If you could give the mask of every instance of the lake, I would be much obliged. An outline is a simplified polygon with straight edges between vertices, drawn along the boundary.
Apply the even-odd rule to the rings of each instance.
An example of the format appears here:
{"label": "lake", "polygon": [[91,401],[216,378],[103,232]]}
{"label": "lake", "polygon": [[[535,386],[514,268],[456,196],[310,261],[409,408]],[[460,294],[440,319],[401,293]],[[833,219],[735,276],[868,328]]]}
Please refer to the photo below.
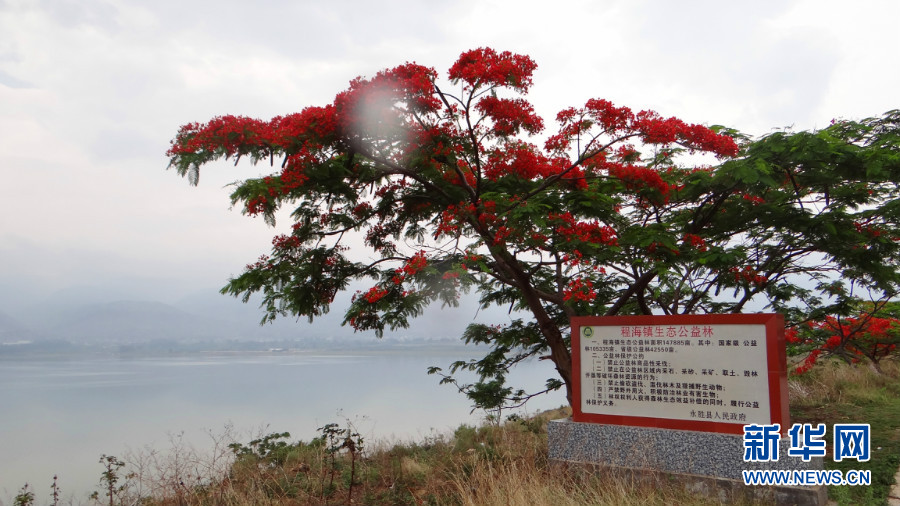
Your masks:
{"label": "lake", "polygon": [[[426,367],[436,365],[446,369],[451,361],[472,356],[472,350],[393,350],[364,352],[202,353],[180,356],[150,357],[107,357],[42,359],[22,357],[0,360],[0,502],[8,504],[23,485],[29,482],[37,497],[37,504],[48,503],[53,474],[58,475],[63,496],[81,504],[97,486],[102,468],[98,461],[101,454],[121,456],[134,452],[171,449],[174,442],[202,449],[213,446],[211,435],[222,435],[229,425],[242,443],[272,432],[290,432],[293,440],[313,438],[324,424],[351,421],[367,441],[417,440],[430,434],[451,432],[462,423],[477,424],[485,417],[483,412],[470,413],[471,403],[451,385],[438,385],[439,377],[426,375]],[[522,364],[510,377],[515,385],[538,390],[554,372],[548,360]],[[566,403],[563,392],[534,399],[527,407],[531,411],[553,408]]]}

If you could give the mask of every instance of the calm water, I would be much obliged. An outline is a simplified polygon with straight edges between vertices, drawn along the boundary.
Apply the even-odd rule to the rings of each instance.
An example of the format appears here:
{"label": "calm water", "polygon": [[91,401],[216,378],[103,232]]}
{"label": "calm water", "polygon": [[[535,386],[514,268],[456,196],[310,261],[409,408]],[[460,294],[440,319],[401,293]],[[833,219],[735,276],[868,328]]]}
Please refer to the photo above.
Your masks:
{"label": "calm water", "polygon": [[[245,442],[261,434],[289,431],[294,439],[308,439],[316,435],[315,429],[327,423],[351,420],[369,440],[416,439],[434,432],[447,433],[462,423],[478,423],[483,414],[470,414],[470,403],[450,385],[438,385],[438,377],[426,375],[425,369],[433,364],[445,368],[458,354],[417,354],[400,352],[344,355],[298,353],[206,355],[159,358],[98,358],[71,360],[0,360],[0,502],[8,504],[25,482],[32,484],[39,504],[49,502],[49,489],[54,473],[59,475],[64,496],[81,503],[89,492],[98,489],[97,482],[102,469],[98,461],[101,454],[118,456],[148,448],[166,451],[175,437],[200,449],[213,445],[208,432],[221,434],[229,423]],[[518,384],[538,389],[553,371],[547,362],[523,364],[512,378]],[[534,400],[529,410],[553,408],[565,403],[563,393]]]}

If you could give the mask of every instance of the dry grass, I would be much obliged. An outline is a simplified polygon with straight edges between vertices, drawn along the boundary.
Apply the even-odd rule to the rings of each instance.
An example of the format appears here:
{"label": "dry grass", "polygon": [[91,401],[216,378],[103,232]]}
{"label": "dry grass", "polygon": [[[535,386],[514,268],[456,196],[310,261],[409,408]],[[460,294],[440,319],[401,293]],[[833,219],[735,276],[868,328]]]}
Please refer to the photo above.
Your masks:
{"label": "dry grass", "polygon": [[457,503],[466,506],[508,505],[513,506],[583,506],[588,505],[607,506],[670,505],[711,505],[719,503],[711,499],[689,494],[677,487],[658,487],[651,483],[634,481],[625,476],[599,475],[561,466],[539,467],[528,461],[523,460],[498,464],[487,462],[480,463],[470,475],[457,477],[454,481]]}
{"label": "dry grass", "polygon": [[830,487],[830,493],[839,505],[883,505],[894,481],[894,475],[900,462],[900,380],[900,369],[896,361],[884,360],[881,365],[881,373],[864,364],[851,365],[835,361],[820,363],[807,374],[792,378],[789,383],[791,396],[791,417],[793,423],[866,423],[870,424],[872,457],[866,462],[847,460],[836,462],[827,454],[824,462],[826,469],[838,469],[844,471],[851,469],[862,469],[872,471],[872,487]]}
{"label": "dry grass", "polygon": [[862,365],[850,365],[837,361],[829,361],[820,364],[807,374],[792,377],[789,381],[789,387],[792,406],[798,407],[815,406],[831,403],[867,401],[877,397],[889,386],[896,383],[900,377],[900,365],[895,361],[882,361],[880,374],[870,366]]}
{"label": "dry grass", "polygon": [[[452,434],[433,436],[416,443],[395,444],[377,443],[354,463],[346,450],[337,451],[333,464],[325,442],[293,443],[270,455],[246,455],[230,462],[226,469],[203,464],[192,449],[173,444],[174,454],[163,459],[158,455],[132,455],[130,462],[140,463],[139,483],[132,483],[130,497],[122,497],[124,504],[139,501],[146,506],[288,506],[333,504],[469,506],[584,505],[653,505],[686,504],[711,505],[717,502],[654,483],[636,482],[622,476],[604,475],[551,465],[547,460],[546,425],[549,420],[569,416],[570,410],[561,408],[529,419],[479,427],[461,426]],[[211,457],[220,465],[224,456],[221,451]]]}

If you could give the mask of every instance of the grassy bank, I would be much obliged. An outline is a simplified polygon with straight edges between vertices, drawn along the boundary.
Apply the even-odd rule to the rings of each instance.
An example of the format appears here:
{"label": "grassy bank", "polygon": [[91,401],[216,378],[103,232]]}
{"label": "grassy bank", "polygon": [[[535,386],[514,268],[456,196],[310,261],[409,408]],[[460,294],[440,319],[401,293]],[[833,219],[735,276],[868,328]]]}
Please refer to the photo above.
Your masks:
{"label": "grassy bank", "polygon": [[[548,420],[569,416],[569,409],[559,409],[528,419],[515,419],[479,427],[461,426],[452,434],[432,437],[415,443],[369,443],[354,432],[352,426],[330,425],[320,429],[320,437],[308,442],[291,442],[286,434],[271,434],[245,444],[232,444],[229,448],[237,457],[223,479],[210,479],[207,467],[182,466],[182,472],[145,467],[141,475],[131,477],[133,482],[120,492],[113,491],[114,503],[135,501],[138,487],[144,491],[143,504],[147,506],[202,505],[313,505],[336,504],[397,505],[596,505],[628,505],[717,504],[712,501],[680,492],[622,480],[609,476],[570,473],[547,464],[546,425]],[[98,500],[108,502],[109,495],[98,491]]]}
{"label": "grassy bank", "polygon": [[[895,362],[882,365],[884,374],[875,373],[871,368],[862,365],[854,367],[836,362],[822,364],[806,374],[792,379],[790,392],[792,423],[826,423],[828,430],[826,438],[828,454],[825,458],[825,469],[866,469],[872,471],[872,487],[830,487],[829,496],[842,505],[884,505],[900,463],[900,368]],[[832,454],[831,431],[834,423],[869,423],[871,427],[871,460],[867,462],[852,460],[834,462]]]}

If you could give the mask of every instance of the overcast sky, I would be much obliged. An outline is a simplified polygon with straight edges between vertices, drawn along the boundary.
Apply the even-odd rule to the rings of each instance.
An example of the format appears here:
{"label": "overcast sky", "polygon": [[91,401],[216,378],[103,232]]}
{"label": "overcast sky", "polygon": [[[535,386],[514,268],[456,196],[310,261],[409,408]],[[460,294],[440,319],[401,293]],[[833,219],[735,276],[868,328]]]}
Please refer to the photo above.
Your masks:
{"label": "overcast sky", "polygon": [[636,110],[651,109],[692,122],[728,125],[755,136],[789,124],[798,129],[823,127],[834,117],[862,118],[900,107],[900,65],[895,37],[900,1],[758,1],[750,2],[645,0],[567,2],[495,1],[441,2],[161,0],[0,0],[0,232],[0,301],[41,294],[75,284],[111,285],[140,297],[172,301],[193,291],[218,288],[267,249],[273,232],[260,221],[229,210],[226,183],[266,171],[267,167],[217,165],[204,168],[197,188],[167,169],[166,148],[180,125],[227,113],[267,118],[330,102],[354,77],[413,60],[443,74],[463,50],[484,46],[531,55],[539,64],[530,98],[548,122],[564,107],[583,105],[588,98],[604,98]]}

